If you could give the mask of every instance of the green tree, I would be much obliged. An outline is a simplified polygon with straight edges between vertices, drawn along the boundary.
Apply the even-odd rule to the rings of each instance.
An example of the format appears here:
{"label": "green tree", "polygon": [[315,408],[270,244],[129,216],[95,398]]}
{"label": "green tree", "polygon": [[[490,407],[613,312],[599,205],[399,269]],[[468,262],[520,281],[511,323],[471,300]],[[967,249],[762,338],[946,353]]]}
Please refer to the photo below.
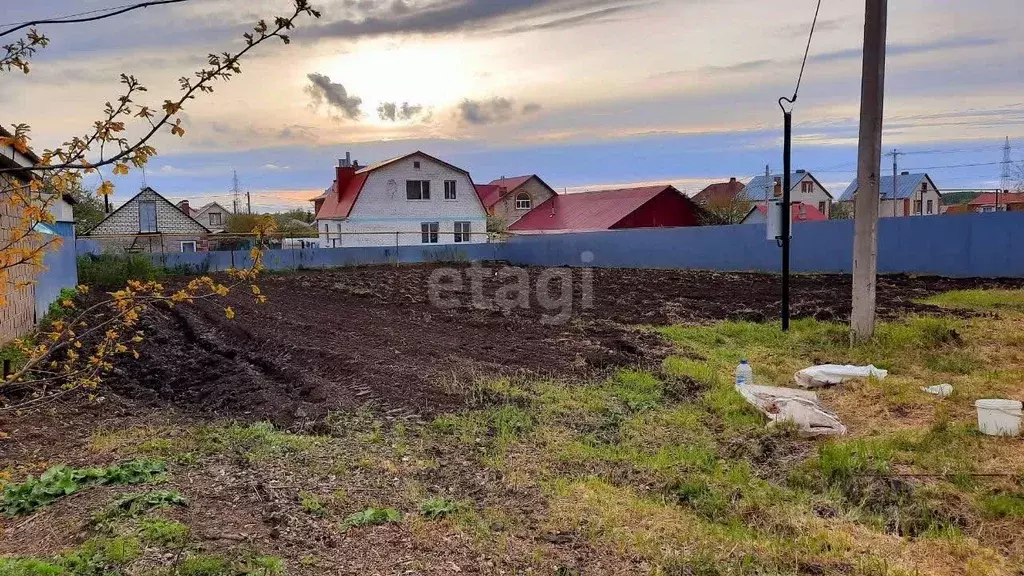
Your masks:
{"label": "green tree", "polygon": [[72,190],[71,194],[77,203],[73,207],[74,222],[76,234],[80,235],[88,231],[104,219],[106,215],[104,203],[103,199],[93,190],[80,188]]}
{"label": "green tree", "polygon": [[853,218],[852,202],[837,202],[832,204],[830,214],[829,216],[831,220],[844,220]]}

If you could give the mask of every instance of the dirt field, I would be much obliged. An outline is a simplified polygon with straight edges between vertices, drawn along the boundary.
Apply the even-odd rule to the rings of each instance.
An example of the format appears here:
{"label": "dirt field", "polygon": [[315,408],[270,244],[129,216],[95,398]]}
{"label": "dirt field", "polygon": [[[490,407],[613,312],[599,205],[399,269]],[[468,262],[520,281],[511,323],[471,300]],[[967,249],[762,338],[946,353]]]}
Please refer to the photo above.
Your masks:
{"label": "dirt field", "polygon": [[[554,313],[542,307],[533,289],[529,307],[504,310],[493,303],[494,295],[510,281],[496,276],[497,267],[480,271],[483,302],[474,303],[469,267],[458,268],[463,279],[461,290],[449,289],[443,295],[457,304],[446,310],[430,304],[428,282],[437,266],[380,266],[264,276],[259,283],[270,302],[260,307],[243,295],[230,298],[237,318],[229,322],[219,307],[183,307],[147,322],[148,339],[140,361],[123,363],[110,382],[119,393],[161,404],[169,400],[182,408],[255,419],[268,419],[279,425],[308,427],[332,410],[370,405],[391,418],[423,419],[462,406],[474,376],[518,373],[565,378],[584,378],[622,366],[648,367],[660,363],[668,348],[659,337],[636,326],[733,320],[771,321],[778,316],[780,279],[772,275],[648,270],[593,270],[591,306],[586,307],[584,271],[563,269],[572,275],[572,314],[565,324],[545,324],[543,317]],[[950,289],[1021,285],[1015,281],[963,280],[893,276],[879,279],[879,314],[884,318],[937,309],[914,301]],[[826,320],[847,320],[850,307],[849,276],[796,276],[793,282],[793,317]],[[531,288],[536,288],[540,269],[529,270]],[[548,294],[558,295],[557,281]]]}

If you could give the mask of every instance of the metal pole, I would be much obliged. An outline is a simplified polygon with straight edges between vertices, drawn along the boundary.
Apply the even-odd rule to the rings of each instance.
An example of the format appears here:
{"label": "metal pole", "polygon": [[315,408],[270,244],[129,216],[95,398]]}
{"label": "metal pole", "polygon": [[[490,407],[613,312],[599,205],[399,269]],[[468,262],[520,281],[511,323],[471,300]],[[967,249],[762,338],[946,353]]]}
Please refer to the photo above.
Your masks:
{"label": "metal pole", "polygon": [[881,146],[884,94],[887,0],[866,0],[862,78],[862,89],[858,157],[858,189],[856,193],[855,208],[851,332],[853,343],[869,339],[874,335],[876,312],[877,240],[878,225],[879,177],[881,169]]}
{"label": "metal pole", "polygon": [[792,134],[792,114],[788,110],[784,115],[783,200],[781,232],[782,230],[782,292],[781,313],[782,331],[788,331],[790,326],[790,262],[791,190],[791,156]]}
{"label": "metal pole", "polygon": [[894,148],[893,153],[893,191],[892,195],[893,209],[893,217],[897,216],[896,202],[897,200],[897,186],[898,164],[898,153]]}

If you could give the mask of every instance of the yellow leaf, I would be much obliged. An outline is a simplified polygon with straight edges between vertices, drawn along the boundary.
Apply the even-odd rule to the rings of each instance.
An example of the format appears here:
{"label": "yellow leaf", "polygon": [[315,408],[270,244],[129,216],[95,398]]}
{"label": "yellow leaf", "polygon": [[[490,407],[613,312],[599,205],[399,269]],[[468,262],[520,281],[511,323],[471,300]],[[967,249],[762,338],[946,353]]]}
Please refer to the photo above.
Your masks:
{"label": "yellow leaf", "polygon": [[127,165],[123,163],[116,163],[113,172],[114,175],[126,175],[129,173],[129,169]]}
{"label": "yellow leaf", "polygon": [[97,191],[98,195],[107,196],[112,194],[114,190],[114,184],[108,180],[104,180],[101,184]]}
{"label": "yellow leaf", "polygon": [[235,313],[231,307],[227,307],[225,310],[225,314],[228,319],[234,319],[235,315]]}

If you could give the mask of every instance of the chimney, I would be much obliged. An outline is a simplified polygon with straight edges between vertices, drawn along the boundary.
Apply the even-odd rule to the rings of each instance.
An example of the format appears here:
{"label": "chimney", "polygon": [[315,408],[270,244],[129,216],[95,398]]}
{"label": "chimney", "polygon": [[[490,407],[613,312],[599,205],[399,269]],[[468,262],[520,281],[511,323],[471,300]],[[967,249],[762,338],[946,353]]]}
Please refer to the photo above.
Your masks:
{"label": "chimney", "polygon": [[908,171],[903,171],[902,170],[901,175],[906,176],[910,174],[910,172]]}
{"label": "chimney", "polygon": [[339,159],[339,165],[336,169],[336,174],[335,189],[340,203],[343,193],[354,176],[358,166],[358,162],[352,161],[350,152],[346,152],[346,157],[343,159]]}
{"label": "chimney", "polygon": [[729,183],[732,184],[736,183],[737,179],[735,177],[731,177]]}
{"label": "chimney", "polygon": [[798,174],[806,174],[806,170],[804,169],[799,169],[795,171]]}
{"label": "chimney", "polygon": [[776,177],[774,187],[774,196],[778,198],[783,196],[782,185],[779,178]]}
{"label": "chimney", "polygon": [[182,200],[177,205],[180,211],[181,211],[187,215],[191,216],[190,205],[188,200]]}
{"label": "chimney", "polygon": [[807,216],[806,205],[802,202],[798,204],[799,208],[798,215],[798,220],[806,220]]}

